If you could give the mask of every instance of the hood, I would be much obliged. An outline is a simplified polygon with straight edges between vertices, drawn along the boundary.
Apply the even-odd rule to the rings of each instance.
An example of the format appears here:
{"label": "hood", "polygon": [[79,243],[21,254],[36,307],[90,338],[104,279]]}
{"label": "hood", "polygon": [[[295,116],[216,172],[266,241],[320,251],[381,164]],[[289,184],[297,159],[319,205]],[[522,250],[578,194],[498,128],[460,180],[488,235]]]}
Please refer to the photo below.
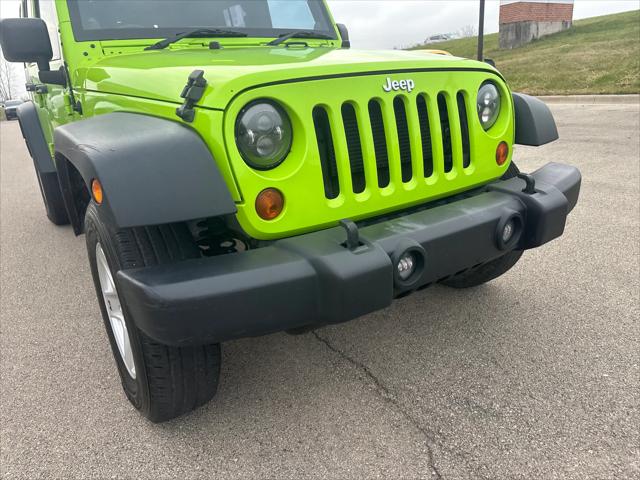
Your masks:
{"label": "hood", "polygon": [[254,86],[312,77],[373,72],[378,73],[429,68],[438,69],[478,69],[496,71],[488,65],[476,61],[418,51],[364,51],[328,48],[272,47],[226,48],[221,50],[195,49],[191,48],[130,53],[104,57],[92,65],[78,70],[79,79],[87,90],[146,98],[182,104],[180,96],[190,73],[197,69],[203,70],[209,87],[198,105],[214,109],[224,109],[233,97],[241,91]]}

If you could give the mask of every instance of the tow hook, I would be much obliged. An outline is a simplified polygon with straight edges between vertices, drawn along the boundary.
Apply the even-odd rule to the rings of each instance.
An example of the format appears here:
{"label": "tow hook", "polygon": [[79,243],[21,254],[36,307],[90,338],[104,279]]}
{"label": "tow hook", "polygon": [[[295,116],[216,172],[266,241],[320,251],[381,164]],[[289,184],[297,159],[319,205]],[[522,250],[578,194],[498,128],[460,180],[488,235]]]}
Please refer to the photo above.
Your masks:
{"label": "tow hook", "polygon": [[347,236],[346,242],[342,243],[343,246],[351,251],[354,251],[363,245],[359,237],[359,230],[357,226],[353,221],[346,219],[340,221],[340,225],[345,229]]}
{"label": "tow hook", "polygon": [[524,173],[519,173],[518,172],[517,177],[525,181],[526,183],[526,187],[521,191],[524,193],[531,195],[536,193],[537,192],[535,186],[536,185],[535,178],[531,175]]}

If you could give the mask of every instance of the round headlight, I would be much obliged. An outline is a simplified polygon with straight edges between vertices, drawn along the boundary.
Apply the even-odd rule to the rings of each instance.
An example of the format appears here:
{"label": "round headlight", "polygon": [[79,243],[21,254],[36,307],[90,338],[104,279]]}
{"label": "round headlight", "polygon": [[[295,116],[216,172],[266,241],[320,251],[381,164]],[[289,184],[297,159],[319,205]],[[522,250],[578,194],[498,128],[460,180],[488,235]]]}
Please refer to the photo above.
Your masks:
{"label": "round headlight", "polygon": [[498,88],[492,83],[486,83],[481,86],[478,95],[477,106],[479,119],[484,129],[489,130],[496,122],[500,113],[501,103],[501,98]]}
{"label": "round headlight", "polygon": [[266,170],[274,168],[284,160],[290,151],[292,143],[292,128],[290,119],[284,109],[275,103],[265,100],[249,103],[240,113],[236,125],[236,143],[241,154],[246,163],[253,168],[260,170]]}

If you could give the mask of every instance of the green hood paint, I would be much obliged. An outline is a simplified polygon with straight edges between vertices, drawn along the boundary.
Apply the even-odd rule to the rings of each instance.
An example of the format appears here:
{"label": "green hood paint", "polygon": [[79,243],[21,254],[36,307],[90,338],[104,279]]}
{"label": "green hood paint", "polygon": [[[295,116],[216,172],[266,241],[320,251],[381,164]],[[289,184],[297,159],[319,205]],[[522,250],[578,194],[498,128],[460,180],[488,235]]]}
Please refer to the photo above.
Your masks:
{"label": "green hood paint", "polygon": [[[341,49],[331,45],[292,46],[226,45],[222,50],[212,50],[200,44],[181,45],[159,51],[144,51],[139,44],[116,45],[110,42],[95,52],[100,56],[89,55],[80,61],[74,72],[74,80],[83,92],[87,114],[99,114],[115,111],[141,112],[179,121],[174,109],[184,101],[179,97],[190,73],[197,69],[204,70],[208,86],[197,106],[201,108],[190,127],[197,131],[211,150],[238,206],[237,219],[244,231],[254,238],[266,240],[285,237],[335,225],[341,218],[362,219],[454,194],[498,178],[508,167],[495,164],[495,149],[500,141],[513,142],[513,114],[511,102],[506,102],[498,124],[487,133],[481,129],[475,109],[475,95],[483,81],[494,79],[506,99],[511,96],[499,73],[487,64],[455,57],[416,51],[364,51]],[[337,199],[328,200],[323,189],[321,166],[311,113],[316,105],[323,105],[332,112],[334,133],[341,129],[340,108],[344,101],[356,102],[361,122],[366,125],[366,106],[373,97],[383,105],[392,181],[388,187],[375,189],[375,153],[370,132],[362,137],[369,179],[366,190],[359,194],[352,193],[346,143],[339,141],[334,146],[340,160],[341,193]],[[439,165],[432,176],[403,183],[399,176],[399,139],[394,127],[393,100],[399,94],[411,108],[412,163],[414,171],[420,171],[423,153],[420,149],[420,128],[416,123],[415,101],[423,94],[428,102],[431,139],[442,139],[441,119],[437,117],[439,92],[446,96],[450,119],[457,118],[456,92],[463,92],[470,126],[472,165],[462,169],[462,132],[456,120],[451,129],[455,170],[448,173],[444,171],[443,141],[433,142],[434,165]],[[294,140],[290,156],[278,168],[265,172],[253,170],[242,160],[235,143],[234,124],[242,107],[258,98],[272,98],[286,108],[293,122]],[[257,216],[253,202],[259,192],[268,187],[279,188],[285,194],[285,210],[278,219],[266,222]],[[383,89],[389,78],[396,80],[411,79],[417,88],[411,92],[387,92]]]}
{"label": "green hood paint", "polygon": [[338,49],[325,47],[230,47],[219,50],[210,50],[206,48],[178,48],[159,51],[142,51],[105,56],[90,66],[77,68],[77,82],[86,90],[121,95],[125,95],[181,104],[180,94],[190,73],[195,69],[202,69],[210,86],[198,105],[213,109],[225,109],[235,95],[253,86],[313,77],[374,72],[382,73],[397,70],[434,69],[480,69],[495,73],[493,68],[484,63],[448,56],[417,52],[395,51],[362,51]]}

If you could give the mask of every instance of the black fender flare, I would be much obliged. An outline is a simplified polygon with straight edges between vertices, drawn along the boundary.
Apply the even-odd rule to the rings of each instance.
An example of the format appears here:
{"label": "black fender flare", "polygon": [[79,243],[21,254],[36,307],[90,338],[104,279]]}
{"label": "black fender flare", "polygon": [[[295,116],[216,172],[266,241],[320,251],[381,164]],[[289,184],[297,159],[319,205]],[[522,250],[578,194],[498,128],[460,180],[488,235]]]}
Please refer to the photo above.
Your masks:
{"label": "black fender flare", "polygon": [[[69,162],[79,173],[89,193],[94,179],[98,179],[103,188],[104,199],[99,208],[104,210],[106,220],[117,229],[182,222],[237,213],[237,209],[224,180],[210,151],[195,131],[179,123],[157,117],[134,113],[114,112],[71,123],[54,129],[55,161],[68,210],[74,206],[74,189],[69,167]],[[81,233],[83,226],[80,211],[70,215],[76,234]]]}
{"label": "black fender flare", "polygon": [[525,94],[513,93],[513,97],[515,112],[515,126],[516,130],[515,139],[516,144],[531,146],[541,146],[552,142],[558,140],[559,136],[556,124],[552,113],[547,105],[539,99]]}
{"label": "black fender flare", "polygon": [[54,164],[39,118],[36,107],[31,100],[20,105],[17,110],[18,121],[21,129],[21,131],[29,152],[35,163],[36,167],[40,173],[47,174],[55,174],[56,170]]}

